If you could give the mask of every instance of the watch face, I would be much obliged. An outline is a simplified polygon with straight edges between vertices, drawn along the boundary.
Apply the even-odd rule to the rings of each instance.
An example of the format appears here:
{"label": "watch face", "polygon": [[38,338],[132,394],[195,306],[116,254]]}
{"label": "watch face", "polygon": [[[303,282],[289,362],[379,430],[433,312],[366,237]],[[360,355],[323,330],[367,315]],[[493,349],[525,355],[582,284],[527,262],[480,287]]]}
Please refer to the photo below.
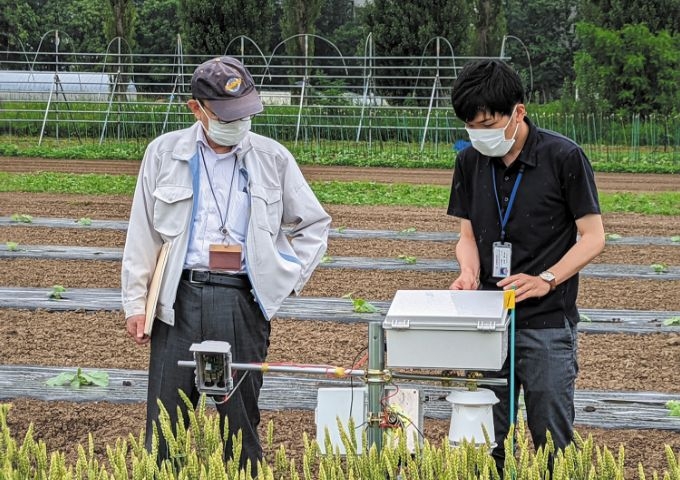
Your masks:
{"label": "watch face", "polygon": [[555,280],[555,275],[550,272],[542,272],[539,276],[544,280],[548,282],[551,282]]}

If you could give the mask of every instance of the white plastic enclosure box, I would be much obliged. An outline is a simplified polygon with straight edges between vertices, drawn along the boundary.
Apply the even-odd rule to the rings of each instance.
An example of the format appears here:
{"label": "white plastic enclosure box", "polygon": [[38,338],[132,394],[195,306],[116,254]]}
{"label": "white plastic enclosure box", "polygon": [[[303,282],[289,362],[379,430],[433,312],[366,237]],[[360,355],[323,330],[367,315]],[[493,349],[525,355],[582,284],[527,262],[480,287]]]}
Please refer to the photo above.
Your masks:
{"label": "white plastic enclosure box", "polygon": [[508,345],[507,329],[510,319],[509,310],[504,307],[504,291],[432,290],[397,290],[383,323],[386,340],[386,363],[387,367],[480,370],[496,371],[501,369],[507,355]]}

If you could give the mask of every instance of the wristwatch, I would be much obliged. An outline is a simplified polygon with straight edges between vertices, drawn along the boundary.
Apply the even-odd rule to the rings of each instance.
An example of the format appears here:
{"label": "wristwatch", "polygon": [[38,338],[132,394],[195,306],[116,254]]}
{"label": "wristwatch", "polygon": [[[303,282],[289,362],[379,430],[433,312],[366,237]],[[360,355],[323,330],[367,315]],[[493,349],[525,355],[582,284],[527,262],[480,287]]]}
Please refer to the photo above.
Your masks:
{"label": "wristwatch", "polygon": [[539,277],[550,285],[550,289],[551,291],[555,289],[557,285],[556,286],[556,281],[555,276],[552,272],[548,271],[544,271],[539,274]]}

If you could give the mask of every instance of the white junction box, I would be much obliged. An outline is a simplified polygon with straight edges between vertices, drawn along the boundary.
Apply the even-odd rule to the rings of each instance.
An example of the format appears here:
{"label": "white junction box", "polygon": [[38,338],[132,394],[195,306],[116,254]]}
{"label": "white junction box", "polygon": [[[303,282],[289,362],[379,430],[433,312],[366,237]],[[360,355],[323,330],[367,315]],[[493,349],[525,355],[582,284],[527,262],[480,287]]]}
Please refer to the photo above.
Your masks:
{"label": "white junction box", "polygon": [[507,329],[510,317],[508,309],[504,306],[504,291],[430,290],[398,290],[383,322],[387,346],[386,363],[387,367],[480,370],[500,370],[507,355]]}
{"label": "white junction box", "polygon": [[393,441],[395,446],[398,445],[399,435],[404,435],[406,438],[406,444],[407,448],[411,453],[415,453],[416,446],[422,447],[423,443],[424,415],[423,405],[424,401],[419,390],[415,388],[406,388],[391,386],[387,386],[385,390],[385,400],[389,407],[389,412],[397,417],[399,428],[393,430],[387,430],[389,440]]}
{"label": "white junction box", "polygon": [[327,428],[333,449],[338,449],[341,455],[347,454],[342,442],[338,425],[338,418],[347,433],[349,419],[352,418],[355,427],[354,434],[357,446],[357,452],[362,450],[362,433],[366,427],[367,405],[368,398],[366,386],[362,387],[333,387],[319,388],[317,394],[317,406],[315,410],[316,434],[316,439],[322,453],[326,453],[325,441]]}

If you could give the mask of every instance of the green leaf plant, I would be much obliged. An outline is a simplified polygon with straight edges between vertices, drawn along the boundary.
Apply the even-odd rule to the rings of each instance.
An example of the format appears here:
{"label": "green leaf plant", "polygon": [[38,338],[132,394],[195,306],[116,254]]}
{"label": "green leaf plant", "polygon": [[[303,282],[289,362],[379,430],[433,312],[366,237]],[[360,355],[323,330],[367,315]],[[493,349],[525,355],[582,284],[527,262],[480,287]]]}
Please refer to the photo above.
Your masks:
{"label": "green leaf plant", "polygon": [[46,381],[47,386],[65,386],[69,385],[73,388],[79,388],[92,385],[106,387],[109,383],[108,373],[97,371],[85,372],[79,367],[75,373],[69,372],[63,372],[56,376]]}
{"label": "green leaf plant", "polygon": [[369,302],[361,298],[353,298],[353,293],[348,293],[341,298],[347,298],[352,301],[353,307],[353,311],[356,313],[374,313],[379,312],[377,308]]}
{"label": "green leaf plant", "polygon": [[15,222],[24,223],[31,223],[33,219],[34,218],[30,215],[26,214],[16,214],[16,213],[11,216],[11,221]]}
{"label": "green leaf plant", "polygon": [[66,292],[66,288],[61,285],[54,285],[50,294],[49,293],[49,298],[55,300],[59,300],[63,298],[63,294]]}
{"label": "green leaf plant", "polygon": [[417,260],[418,259],[414,256],[411,256],[402,254],[398,256],[399,259],[404,261],[404,263],[409,264],[416,264]]}
{"label": "green leaf plant", "polygon": [[650,268],[656,273],[659,274],[666,273],[668,270],[668,265],[662,262],[660,263],[655,263],[651,265],[650,264]]}
{"label": "green leaf plant", "polygon": [[680,401],[675,400],[671,400],[667,402],[666,403],[666,407],[670,412],[670,416],[680,417]]}

